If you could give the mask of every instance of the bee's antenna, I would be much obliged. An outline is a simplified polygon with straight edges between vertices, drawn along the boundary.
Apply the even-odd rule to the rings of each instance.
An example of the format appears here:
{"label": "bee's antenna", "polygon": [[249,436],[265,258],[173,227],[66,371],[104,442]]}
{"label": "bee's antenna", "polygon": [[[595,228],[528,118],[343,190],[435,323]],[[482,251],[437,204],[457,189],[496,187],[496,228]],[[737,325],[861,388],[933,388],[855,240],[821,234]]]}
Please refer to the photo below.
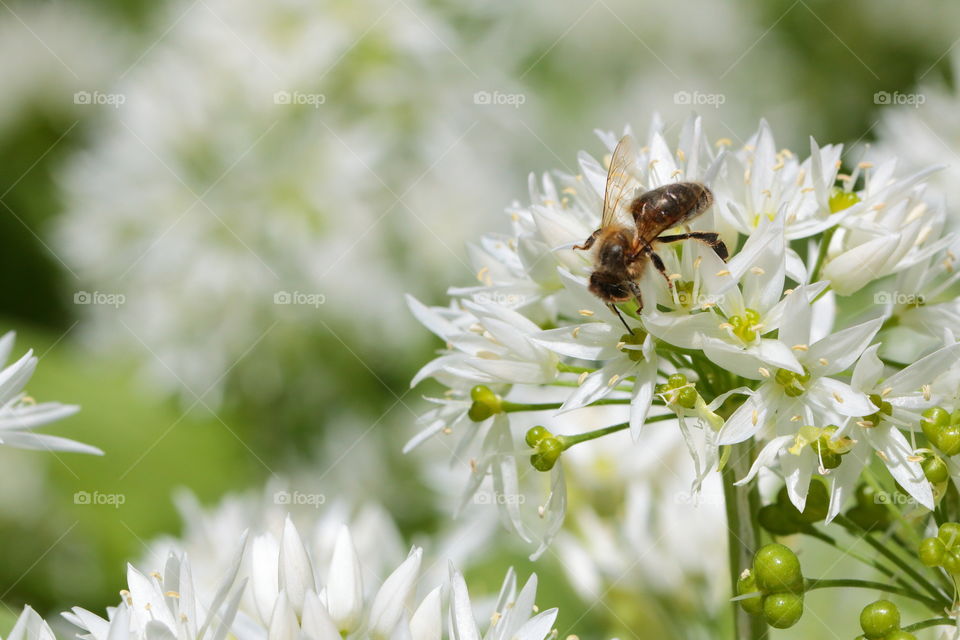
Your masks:
{"label": "bee's antenna", "polygon": [[630,334],[634,335],[632,328],[627,324],[621,312],[615,303],[608,303],[608,306],[613,310],[625,327]]}

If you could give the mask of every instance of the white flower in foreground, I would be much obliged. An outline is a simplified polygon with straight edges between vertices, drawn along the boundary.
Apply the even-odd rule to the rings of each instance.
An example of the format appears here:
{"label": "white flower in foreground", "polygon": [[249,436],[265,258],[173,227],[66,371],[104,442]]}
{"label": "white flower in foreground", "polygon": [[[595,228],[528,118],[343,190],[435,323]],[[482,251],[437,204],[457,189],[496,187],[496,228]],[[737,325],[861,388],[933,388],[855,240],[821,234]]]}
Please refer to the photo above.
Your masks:
{"label": "white flower in foreground", "polygon": [[244,548],[245,534],[231,564],[215,592],[198,591],[194,584],[188,558],[184,555],[170,554],[161,572],[145,574],[129,565],[127,573],[128,588],[121,592],[122,601],[117,607],[109,608],[105,619],[78,606],[63,614],[66,619],[84,631],[79,637],[91,640],[150,640],[156,638],[177,638],[181,640],[223,640],[230,631],[246,582],[237,580]]}
{"label": "white flower in foreground", "polygon": [[[38,359],[31,350],[18,360],[0,371],[0,444],[16,448],[96,454],[102,455],[101,449],[56,436],[36,433],[33,429],[76,413],[80,407],[53,402],[37,403],[24,392],[24,387],[29,381],[38,363]],[[9,332],[0,339],[0,366],[7,362],[14,346],[14,332]]]}
{"label": "white flower in foreground", "polygon": [[25,606],[7,637],[6,640],[57,640],[51,629],[45,620],[29,606]]}

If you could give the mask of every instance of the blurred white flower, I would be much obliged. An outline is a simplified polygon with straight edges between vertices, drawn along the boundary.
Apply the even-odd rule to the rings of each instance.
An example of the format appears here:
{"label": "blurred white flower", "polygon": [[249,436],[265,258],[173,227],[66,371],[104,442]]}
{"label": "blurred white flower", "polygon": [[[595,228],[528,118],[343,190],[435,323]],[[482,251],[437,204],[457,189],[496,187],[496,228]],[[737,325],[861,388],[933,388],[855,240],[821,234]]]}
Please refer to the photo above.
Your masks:
{"label": "blurred white flower", "polygon": [[[61,177],[65,206],[57,234],[59,251],[92,290],[124,294],[119,306],[89,304],[85,309],[93,321],[86,336],[100,346],[125,347],[167,388],[180,391],[188,405],[200,398],[213,408],[227,385],[252,402],[288,394],[314,399],[338,366],[325,367],[324,351],[351,344],[358,358],[386,360],[418,338],[399,298],[382,293],[402,289],[410,277],[462,268],[453,253],[418,250],[426,236],[442,245],[459,245],[476,219],[456,215],[446,194],[483,183],[484,163],[466,167],[467,179],[434,182],[430,199],[407,203],[407,190],[434,180],[431,167],[460,145],[470,126],[446,107],[471,95],[460,81],[462,65],[445,46],[456,38],[424,3],[283,1],[266,5],[249,0],[241,2],[174,3],[163,15],[172,26],[113,90],[125,97],[124,104],[106,114],[90,148],[72,160]],[[370,340],[350,340],[375,330],[382,338],[374,350]]]}
{"label": "blurred white flower", "polygon": [[[83,453],[102,455],[102,451],[95,447],[56,436],[36,433],[33,429],[76,413],[80,407],[53,402],[38,403],[24,393],[24,386],[28,383],[39,361],[31,349],[17,361],[0,370],[0,444],[16,448]],[[0,340],[0,367],[8,361],[14,345],[15,334],[9,331]]]}
{"label": "blurred white flower", "polygon": [[77,606],[63,614],[67,620],[84,631],[79,637],[91,640],[104,640],[122,638],[144,640],[155,637],[178,638],[185,640],[223,640],[230,632],[245,585],[245,581],[236,582],[245,543],[244,534],[239,549],[235,550],[232,562],[215,591],[198,590],[193,582],[188,557],[184,554],[170,554],[164,563],[162,571],[145,574],[129,565],[127,573],[128,589],[121,591],[121,604],[107,610],[107,619]]}
{"label": "blurred white flower", "polygon": [[7,636],[6,640],[56,640],[55,635],[46,621],[29,606],[25,606],[15,623],[13,628]]}
{"label": "blurred white flower", "polygon": [[119,29],[107,24],[106,16],[92,11],[82,4],[66,2],[18,3],[8,6],[0,18],[0,59],[17,62],[0,65],[0,85],[5,89],[0,104],[0,130],[15,125],[20,117],[40,114],[77,120],[93,116],[108,107],[97,102],[126,64],[128,47]]}

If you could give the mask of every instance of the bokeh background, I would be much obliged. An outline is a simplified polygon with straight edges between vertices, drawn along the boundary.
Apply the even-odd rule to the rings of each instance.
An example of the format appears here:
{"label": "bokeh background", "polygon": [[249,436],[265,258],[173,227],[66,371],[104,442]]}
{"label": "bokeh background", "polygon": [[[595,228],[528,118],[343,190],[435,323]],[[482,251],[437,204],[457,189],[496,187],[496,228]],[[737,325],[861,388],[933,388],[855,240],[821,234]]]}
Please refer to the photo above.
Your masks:
{"label": "bokeh background", "polygon": [[[178,535],[184,526],[173,496],[185,488],[211,509],[227,494],[255,495],[292,483],[353,506],[381,504],[407,538],[448,535],[462,469],[449,467],[444,445],[401,456],[429,388],[410,391],[409,379],[438,346],[405,310],[404,293],[442,304],[446,287],[474,282],[467,245],[483,230],[506,229],[505,205],[526,198],[528,173],[555,169],[574,172],[579,149],[600,153],[593,129],[646,128],[655,111],[672,127],[697,110],[712,138],[742,142],[765,116],[783,145],[805,154],[810,140],[847,143],[852,164],[868,143],[901,153],[909,164],[956,163],[960,139],[952,53],[960,37],[960,5],[946,0],[806,0],[639,2],[627,0],[522,1],[336,0],[79,0],[0,2],[0,329],[18,331],[18,353],[32,347],[42,360],[28,389],[35,398],[80,404],[83,410],[51,431],[102,447],[105,459],[0,449],[0,599],[15,611],[27,602],[48,616],[77,604],[96,611],[115,602],[126,562],[140,559],[159,535]],[[561,606],[560,632],[599,637],[710,637],[724,624],[724,534],[701,526],[720,506],[684,504],[678,480],[659,465],[683,452],[669,437],[636,450],[601,446],[575,464],[569,532],[536,564],[525,559],[530,550],[493,528],[464,561],[478,591],[494,591],[507,563],[542,576],[540,604]],[[85,504],[77,493],[123,495],[123,505]],[[686,538],[658,539],[659,526],[680,520]],[[659,558],[635,558],[638,538],[657,545]],[[476,505],[465,518],[496,519],[491,505]],[[809,562],[839,572],[828,553]],[[795,637],[819,628],[805,618]],[[609,518],[626,522],[625,530],[609,530]],[[948,169],[940,187],[957,189]]]}

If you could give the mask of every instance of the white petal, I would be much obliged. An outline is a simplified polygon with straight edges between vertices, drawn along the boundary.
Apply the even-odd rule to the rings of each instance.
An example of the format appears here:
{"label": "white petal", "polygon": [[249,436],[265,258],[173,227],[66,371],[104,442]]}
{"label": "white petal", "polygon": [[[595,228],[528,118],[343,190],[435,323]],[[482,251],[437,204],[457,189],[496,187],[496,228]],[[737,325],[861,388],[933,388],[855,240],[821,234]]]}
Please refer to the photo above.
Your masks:
{"label": "white petal", "polygon": [[587,360],[605,360],[619,355],[616,345],[624,331],[623,327],[616,328],[605,322],[589,322],[570,327],[566,327],[544,331],[531,338],[534,342],[562,355]]}
{"label": "white petal", "polygon": [[422,549],[416,546],[407,558],[384,582],[378,591],[371,606],[369,618],[370,632],[374,638],[388,638],[398,623],[403,613],[406,601],[412,594],[418,575],[422,557]]}
{"label": "white petal", "polygon": [[876,344],[871,346],[865,350],[856,364],[852,375],[851,386],[858,391],[870,392],[874,389],[882,377],[884,370],[884,365],[877,355],[880,345]]}
{"label": "white petal", "polygon": [[280,587],[286,594],[289,602],[298,618],[303,614],[303,602],[307,592],[316,590],[316,584],[309,555],[289,515],[285,521],[280,544],[278,574]]}
{"label": "white petal", "polygon": [[[851,367],[870,344],[883,322],[883,318],[878,318],[834,333],[811,345],[805,359],[811,371],[817,375],[828,376],[844,371]],[[828,364],[821,364],[824,360]]]}
{"label": "white petal", "polygon": [[348,528],[345,524],[340,530],[334,546],[326,588],[327,606],[331,618],[341,632],[349,632],[355,630],[361,619],[363,600],[361,566]]}
{"label": "white petal", "polygon": [[891,474],[904,489],[923,506],[930,510],[934,510],[934,502],[930,484],[926,479],[919,463],[908,459],[914,455],[909,443],[899,430],[886,423],[874,428],[865,428],[861,432],[870,445],[877,451],[883,453],[881,457]]}
{"label": "white petal", "polygon": [[480,640],[481,636],[474,617],[466,585],[462,575],[450,564],[450,584],[451,588],[449,610],[450,640]]}
{"label": "white petal", "polygon": [[805,396],[809,402],[827,411],[835,411],[841,415],[855,417],[866,416],[876,412],[878,408],[873,405],[865,394],[854,390],[847,384],[831,378],[818,378],[812,383]]}
{"label": "white petal", "polygon": [[768,403],[766,399],[765,386],[762,386],[744,402],[727,420],[718,435],[718,444],[722,445],[733,444],[744,441],[756,434],[766,422]]}
{"label": "white petal", "polygon": [[442,640],[441,589],[437,587],[425,597],[411,617],[409,626],[413,640]]}

